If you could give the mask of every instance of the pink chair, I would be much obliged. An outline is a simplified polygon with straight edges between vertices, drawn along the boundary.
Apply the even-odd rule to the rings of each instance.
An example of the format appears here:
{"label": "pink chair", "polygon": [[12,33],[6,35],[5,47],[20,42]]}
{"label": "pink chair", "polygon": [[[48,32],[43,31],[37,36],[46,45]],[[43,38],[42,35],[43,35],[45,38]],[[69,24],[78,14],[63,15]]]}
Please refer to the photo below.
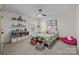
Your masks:
{"label": "pink chair", "polygon": [[66,37],[62,39],[64,40],[63,41],[68,44],[75,45],[77,44],[77,40],[75,38],[71,37],[72,40],[70,40]]}

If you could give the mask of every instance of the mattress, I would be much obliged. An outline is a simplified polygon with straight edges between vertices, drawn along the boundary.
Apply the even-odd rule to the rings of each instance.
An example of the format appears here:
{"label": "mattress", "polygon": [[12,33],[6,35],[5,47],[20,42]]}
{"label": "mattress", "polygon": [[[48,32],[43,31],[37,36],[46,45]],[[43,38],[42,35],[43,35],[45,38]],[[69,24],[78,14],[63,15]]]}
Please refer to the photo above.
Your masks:
{"label": "mattress", "polygon": [[50,45],[52,42],[53,41],[58,37],[58,33],[50,34],[45,34],[41,33],[39,34],[35,34],[35,36],[39,36],[45,38],[45,42],[46,40]]}

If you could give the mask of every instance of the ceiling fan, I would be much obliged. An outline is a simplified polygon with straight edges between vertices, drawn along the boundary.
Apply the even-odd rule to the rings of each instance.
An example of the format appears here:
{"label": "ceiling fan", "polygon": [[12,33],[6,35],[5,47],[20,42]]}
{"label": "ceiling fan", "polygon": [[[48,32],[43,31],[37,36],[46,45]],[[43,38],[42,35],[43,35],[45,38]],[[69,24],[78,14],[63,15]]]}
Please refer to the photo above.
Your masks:
{"label": "ceiling fan", "polygon": [[47,15],[42,13],[43,9],[39,9],[38,12],[39,13],[35,15],[47,16]]}

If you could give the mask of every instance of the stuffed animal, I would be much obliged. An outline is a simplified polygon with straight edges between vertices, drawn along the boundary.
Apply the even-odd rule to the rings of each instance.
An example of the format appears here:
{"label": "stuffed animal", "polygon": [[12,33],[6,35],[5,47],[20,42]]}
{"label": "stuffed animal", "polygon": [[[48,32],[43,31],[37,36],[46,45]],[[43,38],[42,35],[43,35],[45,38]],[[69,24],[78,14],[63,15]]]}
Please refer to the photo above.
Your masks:
{"label": "stuffed animal", "polygon": [[63,38],[63,41],[68,44],[76,45],[77,43],[77,41],[72,35],[70,39],[69,39],[66,37]]}

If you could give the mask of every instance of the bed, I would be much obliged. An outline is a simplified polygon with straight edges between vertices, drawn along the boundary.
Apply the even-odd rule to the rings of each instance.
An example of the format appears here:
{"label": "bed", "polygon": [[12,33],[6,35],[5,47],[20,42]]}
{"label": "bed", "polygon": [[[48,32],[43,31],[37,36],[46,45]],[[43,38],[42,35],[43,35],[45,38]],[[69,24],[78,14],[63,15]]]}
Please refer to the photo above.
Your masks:
{"label": "bed", "polygon": [[35,37],[44,38],[42,39],[38,39],[40,42],[41,40],[45,42],[44,43],[48,46],[50,46],[52,43],[53,42],[58,38],[58,33],[52,34],[45,34],[41,33],[39,34],[35,34]]}
{"label": "bed", "polygon": [[[48,32],[44,33],[45,32],[39,32],[35,33],[31,36],[35,37],[39,38],[36,40],[41,41],[43,41],[46,46],[49,47],[51,46],[54,41],[58,38],[59,32],[58,34],[57,24],[57,20],[48,20],[46,25],[47,27],[48,30],[49,28]],[[50,29],[51,29],[51,30],[50,31]]]}

